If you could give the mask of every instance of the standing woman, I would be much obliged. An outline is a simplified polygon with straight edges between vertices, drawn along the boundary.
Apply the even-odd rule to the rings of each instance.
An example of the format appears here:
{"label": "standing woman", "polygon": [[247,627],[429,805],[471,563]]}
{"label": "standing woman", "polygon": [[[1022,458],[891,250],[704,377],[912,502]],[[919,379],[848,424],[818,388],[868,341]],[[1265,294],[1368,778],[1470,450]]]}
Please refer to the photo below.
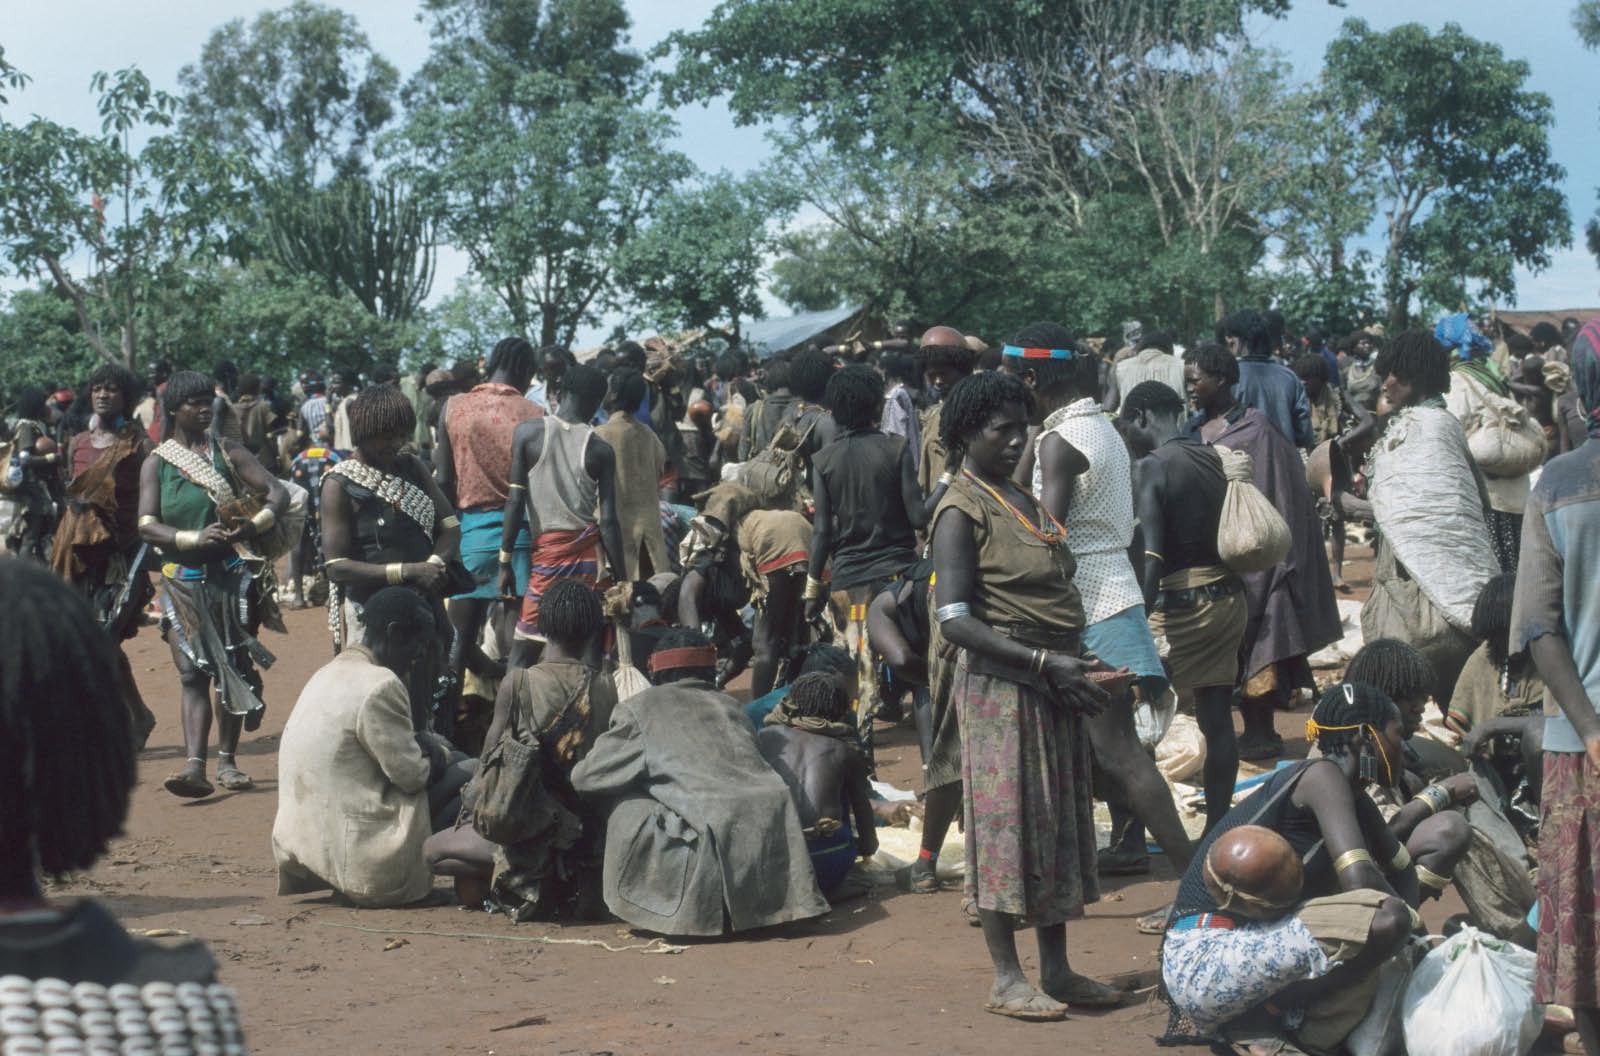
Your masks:
{"label": "standing woman", "polygon": [[329,583],[329,619],[336,653],[347,643],[361,641],[364,605],[373,594],[388,585],[407,585],[425,598],[434,612],[437,654],[417,659],[409,688],[414,722],[418,730],[427,729],[437,680],[448,654],[453,632],[442,602],[448,587],[448,562],[459,558],[460,522],[430,472],[415,455],[400,451],[415,431],[415,412],[409,399],[393,384],[370,387],[352,401],[348,413],[354,452],[325,471],[321,488],[322,540]]}
{"label": "standing woman", "polygon": [[139,617],[151,594],[137,528],[141,467],[154,447],[138,420],[129,416],[142,387],[138,377],[121,364],[105,363],[92,372],[89,383],[92,412],[87,428],[71,438],[67,462],[66,508],[54,538],[51,565],[58,575],[85,597],[100,624],[118,644],[118,679],[134,722],[136,745],[142,748],[156,720],[143,701],[120,643],[136,634]]}
{"label": "standing woman", "polygon": [[[1076,567],[1059,523],[1010,479],[1023,454],[1034,399],[1021,379],[994,370],[959,381],[943,405],[939,423],[946,448],[963,456],[962,468],[934,512],[935,616],[946,644],[940,652],[960,728],[968,894],[974,900],[996,974],[986,1010],[1021,1020],[1061,1020],[1068,1006],[1105,1007],[1120,1005],[1123,994],[1070,970],[1064,925],[1098,897],[1088,743],[1081,717],[1099,713],[1107,696],[1086,678],[1088,664],[1078,656],[1085,613],[1072,579]],[[1041,978],[1038,990],[1027,981],[1018,962],[1014,933],[1021,925],[1037,929]]]}
{"label": "standing woman", "polygon": [[[242,727],[257,728],[264,708],[256,665],[269,666],[275,658],[254,637],[259,626],[263,562],[235,548],[271,529],[287,509],[287,491],[242,444],[212,436],[214,388],[200,373],[185,371],[172,375],[162,395],[167,438],[141,468],[138,534],[162,553],[162,629],[171,649],[181,683],[182,721],[188,756],[185,767],[164,782],[168,791],[185,798],[204,798],[215,790],[206,777],[206,757],[212,720],[211,685],[215,684],[218,728],[218,782],[231,792],[251,789],[254,782],[236,766],[235,755]],[[246,491],[266,497],[264,507],[251,518],[226,528],[217,511]]]}

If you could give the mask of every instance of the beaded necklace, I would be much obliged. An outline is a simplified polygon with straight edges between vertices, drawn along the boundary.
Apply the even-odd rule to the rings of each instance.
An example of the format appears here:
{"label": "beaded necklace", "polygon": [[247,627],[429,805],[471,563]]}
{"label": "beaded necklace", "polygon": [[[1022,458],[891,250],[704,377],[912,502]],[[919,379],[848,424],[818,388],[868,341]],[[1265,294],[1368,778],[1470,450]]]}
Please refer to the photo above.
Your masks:
{"label": "beaded necklace", "polygon": [[1025,529],[1039,541],[1055,546],[1061,542],[1065,534],[1064,528],[1049,511],[1036,503],[1043,520],[1048,526],[1044,528],[1036,527],[1029,518],[1004,498],[996,489],[964,468],[962,472],[966,479],[980,487],[1012,514]]}

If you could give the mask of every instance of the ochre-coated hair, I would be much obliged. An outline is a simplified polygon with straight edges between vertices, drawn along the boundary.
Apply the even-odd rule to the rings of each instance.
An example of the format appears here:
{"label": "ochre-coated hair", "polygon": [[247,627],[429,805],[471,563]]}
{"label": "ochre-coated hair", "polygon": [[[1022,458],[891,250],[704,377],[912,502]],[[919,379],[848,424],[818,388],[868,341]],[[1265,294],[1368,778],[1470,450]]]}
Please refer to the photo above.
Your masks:
{"label": "ochre-coated hair", "polygon": [[358,448],[370,440],[394,433],[408,437],[414,432],[416,424],[414,407],[403,392],[394,383],[369,386],[351,401],[348,411],[351,439]]}

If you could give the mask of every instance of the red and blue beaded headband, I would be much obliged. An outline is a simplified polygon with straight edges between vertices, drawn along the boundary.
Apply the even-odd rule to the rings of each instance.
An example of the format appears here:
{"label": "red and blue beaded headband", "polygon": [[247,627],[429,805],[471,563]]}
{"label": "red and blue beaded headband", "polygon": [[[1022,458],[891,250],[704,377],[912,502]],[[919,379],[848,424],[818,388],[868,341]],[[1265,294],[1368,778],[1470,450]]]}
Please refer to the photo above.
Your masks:
{"label": "red and blue beaded headband", "polygon": [[1010,344],[1003,346],[1002,353],[1004,357],[1013,357],[1025,359],[1040,359],[1065,360],[1073,358],[1077,354],[1071,349],[1056,349],[1014,346]]}

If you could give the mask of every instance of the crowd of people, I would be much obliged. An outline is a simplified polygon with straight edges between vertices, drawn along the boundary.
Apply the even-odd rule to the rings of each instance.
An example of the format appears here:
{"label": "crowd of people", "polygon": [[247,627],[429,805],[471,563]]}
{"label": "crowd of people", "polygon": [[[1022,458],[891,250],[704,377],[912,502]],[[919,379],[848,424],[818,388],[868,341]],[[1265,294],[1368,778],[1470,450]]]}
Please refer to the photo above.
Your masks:
{"label": "crowd of people", "polygon": [[[1246,1052],[1334,1052],[1369,1012],[1383,966],[1412,954],[1420,904],[1455,886],[1474,927],[1537,950],[1537,1000],[1571,1007],[1583,1050],[1598,1054],[1594,853],[1600,816],[1600,444],[1600,320],[1567,335],[1535,331],[1531,350],[1491,341],[1465,313],[1402,334],[1290,335],[1276,312],[1240,310],[1191,343],[1129,325],[1119,346],[1040,321],[993,347],[943,324],[910,336],[753,356],[733,347],[713,357],[627,341],[589,358],[507,337],[477,363],[304,376],[284,388],[222,362],[209,372],[102,365],[65,401],[25,387],[6,426],[9,559],[0,568],[0,829],[7,865],[0,971],[112,985],[163,956],[122,936],[115,964],[82,954],[84,912],[45,903],[37,877],[87,867],[122,823],[137,752],[160,720],[141,697],[120,645],[153,622],[171,649],[186,759],[164,788],[187,799],[253,788],[235,753],[266,710],[262,678],[285,609],[325,606],[334,658],[304,685],[283,729],[272,845],[282,895],[322,890],[359,907],[448,900],[522,919],[604,919],[669,936],[718,935],[815,917],[864,889],[859,864],[897,813],[876,784],[874,728],[915,726],[923,759],[921,848],[902,880],[917,895],[940,893],[939,855],[957,822],[965,842],[962,914],[980,929],[994,968],[986,1010],[1029,1021],[1122,1004],[1130,995],[1072,969],[1066,927],[1099,897],[1101,876],[1150,872],[1149,833],[1181,879],[1170,907],[1137,922],[1159,945],[1173,1038],[1224,1040]],[[1372,540],[1376,557],[1359,650],[1339,677],[1318,686],[1310,657],[1341,638],[1346,539]],[[1204,738],[1198,841],[1155,761],[1161,735],[1181,707]],[[170,968],[232,1025],[232,1004],[202,950],[187,950]],[[1308,757],[1241,781],[1241,760],[1271,765],[1287,753],[1278,714],[1305,711]],[[1015,939],[1023,926],[1037,932],[1038,978],[1023,973]],[[1110,806],[1109,845],[1097,846],[1094,799]],[[77,694],[42,693],[58,677],[83,684]],[[748,668],[748,704],[725,691]]]}

